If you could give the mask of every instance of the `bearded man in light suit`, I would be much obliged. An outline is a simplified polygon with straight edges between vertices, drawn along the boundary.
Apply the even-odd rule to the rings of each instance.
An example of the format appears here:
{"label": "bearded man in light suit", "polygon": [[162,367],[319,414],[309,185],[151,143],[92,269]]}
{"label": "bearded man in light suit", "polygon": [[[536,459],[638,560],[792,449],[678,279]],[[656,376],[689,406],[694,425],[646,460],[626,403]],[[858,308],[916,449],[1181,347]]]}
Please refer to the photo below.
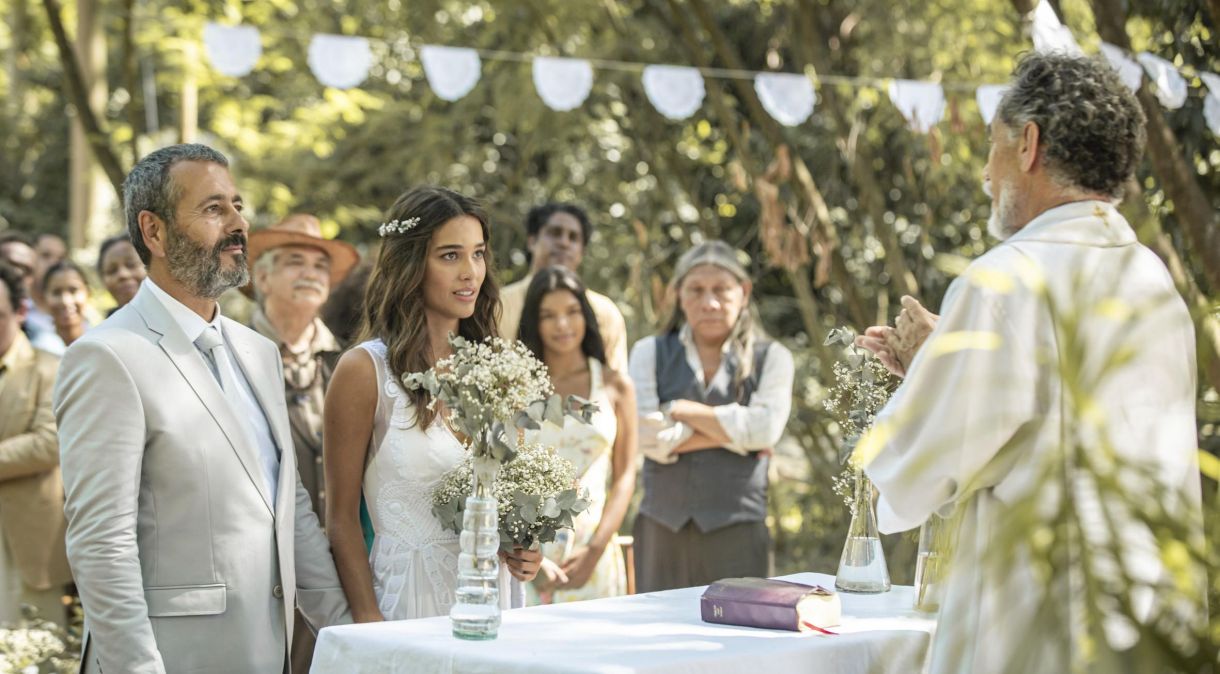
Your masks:
{"label": "bearded man in light suit", "polygon": [[204,145],[177,145],[151,152],[134,167],[123,188],[129,236],[149,272],[136,298],[72,345],[63,358],[55,394],[68,522],[67,550],[86,614],[85,670],[125,673],[212,672],[261,674],[287,671],[295,605],[315,628],[351,621],[327,542],[297,474],[278,351],[274,343],[220,314],[217,296],[247,282],[246,235],[249,227],[225,157]]}

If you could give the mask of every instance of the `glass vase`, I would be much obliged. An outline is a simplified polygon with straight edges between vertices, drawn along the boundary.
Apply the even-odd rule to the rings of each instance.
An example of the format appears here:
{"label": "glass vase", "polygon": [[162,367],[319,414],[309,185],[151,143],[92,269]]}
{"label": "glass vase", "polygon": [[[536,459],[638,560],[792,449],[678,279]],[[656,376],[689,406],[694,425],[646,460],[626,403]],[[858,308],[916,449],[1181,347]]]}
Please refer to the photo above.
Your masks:
{"label": "glass vase", "polygon": [[917,562],[914,584],[915,588],[915,609],[926,612],[938,612],[942,600],[947,576],[952,534],[949,521],[934,513],[920,528]]}
{"label": "glass vase", "polygon": [[472,483],[472,495],[466,499],[460,543],[455,601],[450,612],[453,635],[458,638],[472,640],[489,640],[496,639],[501,620],[498,583],[499,575],[498,551],[500,543],[497,501],[494,494],[494,485],[500,464],[494,458],[475,459]]}
{"label": "glass vase", "polygon": [[859,469],[854,476],[854,495],[851,507],[852,517],[836,577],[835,587],[838,591],[850,593],[882,593],[890,590],[891,584],[877,525],[873,501],[873,485]]}

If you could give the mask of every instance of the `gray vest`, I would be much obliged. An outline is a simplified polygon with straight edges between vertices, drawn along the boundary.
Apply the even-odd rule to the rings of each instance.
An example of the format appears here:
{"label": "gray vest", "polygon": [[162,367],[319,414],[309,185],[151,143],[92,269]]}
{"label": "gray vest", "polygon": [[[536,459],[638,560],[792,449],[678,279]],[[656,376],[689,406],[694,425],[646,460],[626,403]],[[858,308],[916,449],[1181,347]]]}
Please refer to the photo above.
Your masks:
{"label": "gray vest", "polygon": [[[708,449],[681,455],[675,463],[664,465],[646,458],[643,471],[644,493],[639,512],[677,533],[692,518],[699,530],[706,533],[737,523],[764,521],[766,516],[768,458],[756,452],[743,456],[725,449]],[[758,340],[753,353],[754,365],[751,375],[743,383],[743,395],[739,401],[732,390],[713,388],[705,394],[686,358],[686,350],[677,332],[655,337],[656,349],[656,381],[660,404],[680,398],[715,406],[738,402],[746,405],[756,389],[770,341]],[[737,370],[736,358],[730,354],[725,356],[730,374]]]}

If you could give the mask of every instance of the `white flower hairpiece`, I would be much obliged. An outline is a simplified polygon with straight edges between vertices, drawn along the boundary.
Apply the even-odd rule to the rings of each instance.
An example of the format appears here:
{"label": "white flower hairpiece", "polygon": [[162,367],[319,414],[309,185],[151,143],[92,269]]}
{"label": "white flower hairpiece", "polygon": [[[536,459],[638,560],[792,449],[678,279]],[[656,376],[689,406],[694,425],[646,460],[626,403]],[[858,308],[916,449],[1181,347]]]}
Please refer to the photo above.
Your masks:
{"label": "white flower hairpiece", "polygon": [[384,237],[392,233],[405,233],[417,225],[420,221],[420,217],[414,217],[401,221],[396,219],[386,223],[379,225],[379,236]]}

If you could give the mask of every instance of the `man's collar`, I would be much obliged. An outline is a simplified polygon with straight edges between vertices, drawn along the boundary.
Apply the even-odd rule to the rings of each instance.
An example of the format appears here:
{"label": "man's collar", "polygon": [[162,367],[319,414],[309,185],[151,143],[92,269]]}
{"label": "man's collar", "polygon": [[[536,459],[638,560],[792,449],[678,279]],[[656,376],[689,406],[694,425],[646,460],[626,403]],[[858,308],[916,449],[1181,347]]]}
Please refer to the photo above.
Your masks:
{"label": "man's collar", "polygon": [[199,315],[163,290],[153,281],[151,277],[147,277],[144,282],[175,323],[179,325],[183,332],[190,341],[194,342],[204,330],[211,326],[215,327],[220,330],[222,314],[218,303],[215,303],[216,309],[212,321],[206,321]]}
{"label": "man's collar", "polygon": [[1014,243],[1035,241],[1095,246],[1115,246],[1128,245],[1138,242],[1134,231],[1112,203],[1096,200],[1086,200],[1064,204],[1044,211],[1005,241]]}
{"label": "man's collar", "polygon": [[[340,350],[337,340],[332,333],[319,318],[315,317],[311,324],[313,334],[309,342],[308,351],[310,355],[321,352]],[[291,347],[282,341],[275,327],[267,317],[262,307],[256,307],[252,315],[250,327],[277,344],[282,353],[287,352],[295,353]]]}

